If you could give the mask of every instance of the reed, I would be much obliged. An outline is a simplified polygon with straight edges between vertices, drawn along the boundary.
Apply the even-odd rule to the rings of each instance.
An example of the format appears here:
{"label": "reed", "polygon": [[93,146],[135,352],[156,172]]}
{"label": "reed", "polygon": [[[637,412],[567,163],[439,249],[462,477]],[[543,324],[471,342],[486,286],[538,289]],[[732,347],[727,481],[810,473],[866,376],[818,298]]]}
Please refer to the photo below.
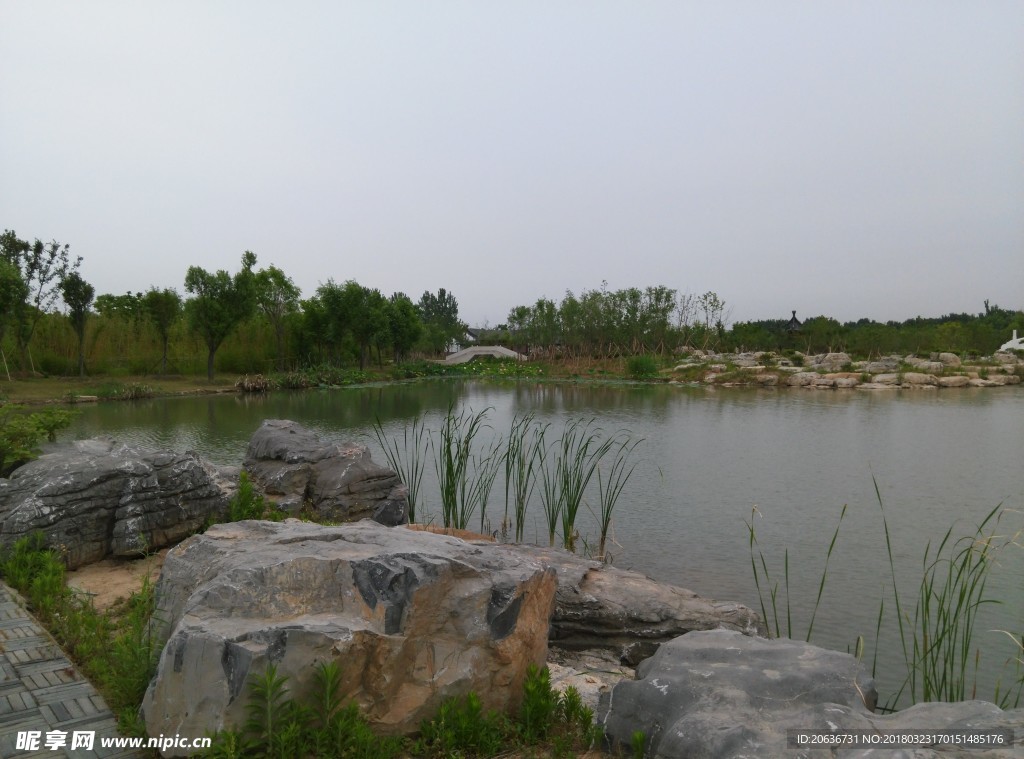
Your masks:
{"label": "reed", "polygon": [[[913,703],[932,701],[960,701],[977,697],[977,678],[981,653],[978,624],[980,611],[990,604],[1001,603],[986,592],[987,580],[1000,551],[1016,543],[1017,536],[1001,535],[996,529],[1006,512],[1000,504],[989,512],[970,533],[957,536],[954,524],[937,543],[926,543],[914,606],[907,605],[899,590],[893,544],[883,501],[876,480],[874,486],[880,511],[889,565],[889,577],[892,605],[887,607],[885,597],[881,598],[876,624],[872,674],[877,676],[879,643],[885,620],[893,616],[906,676],[882,709],[893,710],[904,698]],[[790,602],[789,551],[784,551],[782,584],[772,576],[767,559],[758,542],[754,522],[760,515],[756,505],[747,524],[752,572],[763,618],[776,637],[793,637],[794,627]],[[993,631],[1007,636],[1014,642],[1014,654],[1006,661],[1015,668],[1008,687],[997,684],[994,699],[1006,708],[1018,706],[1024,693],[1024,638],[1005,631]],[[810,642],[829,571],[830,560],[837,544],[839,529],[848,509],[844,506],[828,547],[805,640]],[[863,641],[858,637],[858,658],[863,649]]]}
{"label": "reed", "polygon": [[487,409],[474,413],[465,410],[456,415],[451,405],[440,429],[440,444],[435,448],[431,437],[431,444],[434,450],[435,469],[439,483],[443,526],[466,530],[474,512],[480,508],[482,521],[494,480],[503,460],[501,438],[494,440],[480,454],[474,454],[474,441],[486,425]]}
{"label": "reed", "polygon": [[403,427],[401,448],[397,438],[389,439],[385,433],[381,422],[379,416],[372,427],[390,467],[396,472],[408,491],[409,519],[411,523],[416,523],[416,509],[425,468],[426,447],[430,440],[428,431],[420,418],[415,418],[410,426]]}
{"label": "reed", "polygon": [[598,511],[599,533],[598,560],[605,561],[607,556],[607,538],[611,527],[612,517],[616,504],[638,463],[629,461],[636,447],[641,443],[642,439],[634,440],[628,437],[613,448],[612,462],[605,473],[598,468]]}
{"label": "reed", "polygon": [[511,502],[514,513],[514,530],[516,542],[522,542],[524,536],[526,511],[531,497],[537,483],[537,476],[543,463],[545,452],[545,437],[549,424],[536,424],[534,414],[528,414],[522,417],[515,416],[511,423],[505,457],[505,524],[509,524],[509,507]]}
{"label": "reed", "polygon": [[614,445],[614,437],[601,438],[601,429],[593,427],[593,421],[574,420],[566,424],[556,455],[555,466],[562,493],[561,523],[564,549],[575,552],[577,536],[575,524],[585,491],[596,471],[601,460]]}

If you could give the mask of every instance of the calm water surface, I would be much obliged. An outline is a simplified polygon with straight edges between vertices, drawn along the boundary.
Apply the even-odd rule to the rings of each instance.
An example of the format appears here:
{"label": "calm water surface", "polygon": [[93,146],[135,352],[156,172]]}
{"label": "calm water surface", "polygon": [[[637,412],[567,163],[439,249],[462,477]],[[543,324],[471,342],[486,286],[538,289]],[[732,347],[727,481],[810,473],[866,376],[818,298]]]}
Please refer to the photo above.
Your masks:
{"label": "calm water surface", "polygon": [[[788,548],[795,637],[804,637],[829,544],[844,505],[848,508],[828,570],[825,598],[815,621],[814,642],[845,651],[862,634],[869,642],[866,659],[870,662],[880,598],[892,609],[891,575],[875,481],[879,489],[893,539],[897,575],[904,600],[914,598],[926,545],[940,540],[951,525],[966,533],[999,503],[1009,509],[998,529],[1008,537],[1024,527],[1024,391],[1017,387],[945,391],[836,391],[721,389],[667,386],[460,382],[445,381],[268,395],[264,397],[216,396],[85,406],[71,433],[78,439],[102,434],[142,445],[194,451],[221,464],[240,464],[249,438],[265,418],[293,418],[337,442],[355,440],[369,446],[376,460],[384,461],[370,425],[379,417],[390,435],[422,416],[434,430],[450,405],[475,411],[487,408],[495,433],[506,433],[513,416],[532,413],[558,431],[567,419],[592,418],[606,430],[627,430],[644,441],[635,453],[639,464],[616,509],[614,563],[719,599],[737,600],[759,608],[753,583],[747,526],[753,515],[758,542],[778,580],[783,581],[783,553]],[[988,587],[1003,603],[989,608],[981,624],[982,666],[977,696],[991,699],[997,672],[1011,650],[992,629],[1024,630],[1024,548],[1005,549]],[[428,460],[425,479],[426,503],[419,508],[439,521],[433,465]],[[896,670],[898,642],[884,630],[879,656],[885,670]],[[493,490],[489,514],[493,526],[501,521],[505,493],[500,476]],[[531,505],[529,536],[538,539],[543,532],[539,502]],[[582,509],[578,527],[585,536],[596,536],[596,522]],[[880,677],[880,691],[895,688],[897,677]]]}

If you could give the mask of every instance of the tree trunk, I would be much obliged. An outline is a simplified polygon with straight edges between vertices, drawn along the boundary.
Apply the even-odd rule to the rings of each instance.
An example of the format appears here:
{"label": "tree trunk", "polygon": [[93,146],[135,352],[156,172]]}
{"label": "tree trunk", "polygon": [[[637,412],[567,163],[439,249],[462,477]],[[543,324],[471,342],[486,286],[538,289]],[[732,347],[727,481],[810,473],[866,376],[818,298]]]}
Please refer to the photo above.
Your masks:
{"label": "tree trunk", "polygon": [[207,373],[208,381],[213,381],[214,377],[214,359],[216,350],[215,348],[209,350],[207,366]]}

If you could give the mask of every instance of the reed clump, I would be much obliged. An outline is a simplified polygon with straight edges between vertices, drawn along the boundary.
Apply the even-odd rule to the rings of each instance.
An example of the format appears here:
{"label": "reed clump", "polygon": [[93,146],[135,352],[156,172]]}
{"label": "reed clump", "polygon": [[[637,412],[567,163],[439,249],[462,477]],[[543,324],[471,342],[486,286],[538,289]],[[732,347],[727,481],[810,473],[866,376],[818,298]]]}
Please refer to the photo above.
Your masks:
{"label": "reed clump", "polygon": [[633,457],[641,441],[624,431],[608,433],[591,420],[568,419],[557,438],[553,438],[550,423],[540,423],[533,414],[513,417],[507,436],[495,431],[488,423],[489,409],[456,411],[452,405],[439,423],[436,441],[422,418],[407,426],[401,438],[389,438],[378,420],[373,430],[388,462],[410,490],[410,519],[424,518],[419,504],[426,450],[432,451],[438,487],[443,526],[466,530],[472,517],[479,517],[480,532],[487,532],[490,497],[499,475],[504,474],[504,509],[500,532],[522,542],[526,537],[529,507],[537,493],[549,546],[559,541],[564,548],[576,552],[584,542],[577,527],[582,507],[587,506],[596,517],[598,527],[597,556],[605,559],[614,509],[636,467]]}
{"label": "reed clump", "polygon": [[[886,579],[890,603],[880,598],[876,625],[872,675],[877,675],[880,640],[886,619],[895,628],[905,676],[882,709],[893,710],[898,704],[937,701],[953,702],[976,698],[982,632],[1000,634],[1013,643],[1006,663],[1011,671],[1005,685],[1002,677],[995,687],[993,701],[1003,708],[1017,708],[1024,698],[1024,635],[1003,631],[983,631],[978,628],[979,615],[986,606],[1002,603],[987,592],[987,583],[999,553],[1012,547],[1020,548],[1019,534],[1007,535],[997,528],[1010,512],[1001,505],[992,509],[972,531],[958,535],[952,525],[937,543],[926,543],[916,595],[909,600],[900,593],[893,546],[883,500],[876,481],[875,488],[889,563],[889,575]],[[769,570],[769,564],[758,542],[754,522],[759,513],[755,505],[748,524],[751,566],[763,618],[776,637],[793,637],[795,632],[790,597],[789,550],[784,550],[781,580]],[[804,639],[809,642],[828,576],[830,563],[847,509],[844,505],[825,556],[816,599]],[[858,636],[857,657],[863,653],[863,636]],[[986,650],[992,646],[986,639]]]}

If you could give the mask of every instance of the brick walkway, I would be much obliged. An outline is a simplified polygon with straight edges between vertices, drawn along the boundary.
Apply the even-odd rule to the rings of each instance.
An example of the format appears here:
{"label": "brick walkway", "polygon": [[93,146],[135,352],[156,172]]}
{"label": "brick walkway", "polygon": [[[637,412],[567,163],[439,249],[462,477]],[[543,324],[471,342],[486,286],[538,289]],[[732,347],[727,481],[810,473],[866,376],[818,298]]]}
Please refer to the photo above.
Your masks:
{"label": "brick walkway", "polygon": [[[81,675],[50,636],[25,609],[19,596],[5,584],[0,583],[0,756],[4,759],[27,759],[31,757],[101,757],[124,759],[154,756],[152,752],[101,747],[101,737],[118,737],[115,718],[100,695]],[[69,749],[74,731],[95,731],[93,750]],[[17,748],[18,731],[36,731],[40,732],[38,749],[32,751]],[[55,730],[66,734],[65,748],[46,748],[47,733],[56,736]]]}

